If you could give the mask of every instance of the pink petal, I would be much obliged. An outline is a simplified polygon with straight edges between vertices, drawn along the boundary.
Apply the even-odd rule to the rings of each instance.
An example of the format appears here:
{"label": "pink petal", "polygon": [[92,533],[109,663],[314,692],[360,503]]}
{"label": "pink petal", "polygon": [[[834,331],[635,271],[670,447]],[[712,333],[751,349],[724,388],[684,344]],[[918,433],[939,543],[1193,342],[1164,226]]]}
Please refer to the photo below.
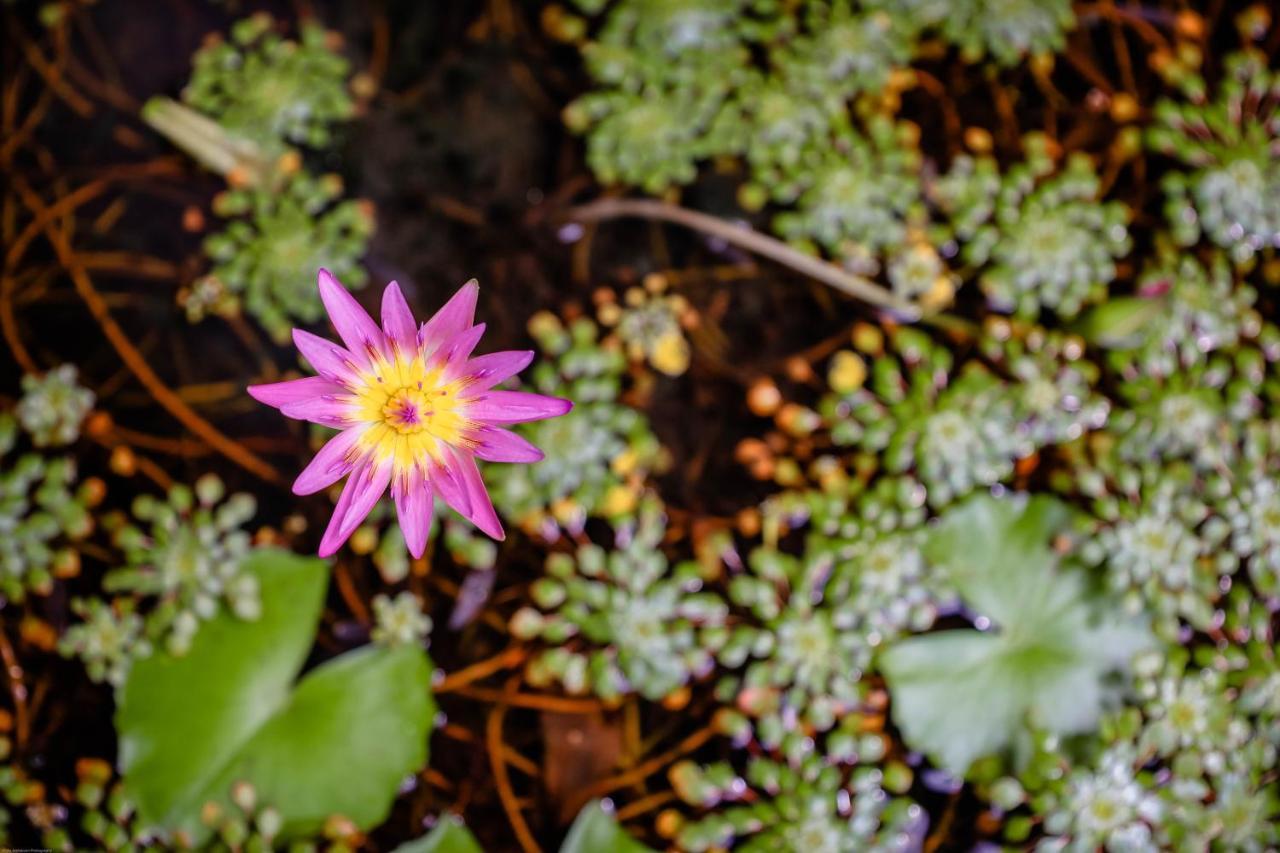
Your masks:
{"label": "pink petal", "polygon": [[381,315],[384,334],[404,353],[411,353],[416,347],[416,332],[417,326],[410,308],[397,282],[393,281],[388,285],[383,294]]}
{"label": "pink petal", "polygon": [[304,330],[294,328],[293,337],[295,344],[300,352],[321,376],[343,385],[350,387],[358,380],[356,362],[348,351],[332,342]]}
{"label": "pink petal", "polygon": [[322,377],[312,376],[294,380],[249,386],[246,390],[253,398],[267,405],[278,408],[297,403],[322,395],[330,395],[343,392],[344,388]]}
{"label": "pink petal", "polygon": [[401,478],[401,482],[398,488],[392,488],[400,524],[410,553],[416,559],[424,554],[432,521],[433,499],[431,490],[425,479],[416,471]]}
{"label": "pink petal", "polygon": [[483,335],[487,324],[481,323],[467,329],[445,345],[441,347],[434,359],[438,363],[443,362],[446,366],[444,381],[451,381],[465,374],[467,360]]}
{"label": "pink petal", "polygon": [[488,354],[469,360],[466,365],[465,373],[474,379],[467,389],[473,393],[487,390],[524,370],[531,362],[535,353],[531,351],[505,351]]}
{"label": "pink petal", "polygon": [[505,540],[505,533],[496,513],[473,456],[469,453],[453,449],[454,468],[462,482],[468,496],[471,512],[463,514],[484,533],[497,540]]}
{"label": "pink petal", "polygon": [[478,294],[478,283],[473,278],[459,289],[449,301],[418,330],[417,337],[418,344],[426,356],[431,355],[443,344],[449,341],[468,328],[472,326]]}
{"label": "pink petal", "polygon": [[447,460],[445,464],[433,463],[428,473],[428,480],[435,493],[457,512],[465,517],[471,512],[471,505],[468,491],[451,464],[452,460]]}
{"label": "pink petal", "polygon": [[293,493],[300,496],[314,494],[332,485],[352,470],[356,461],[356,456],[353,452],[363,432],[363,429],[349,429],[341,432],[327,442],[297,477],[292,488]]}
{"label": "pink petal", "polygon": [[361,360],[361,364],[368,364],[368,352],[381,348],[384,338],[381,330],[350,292],[340,284],[336,278],[325,269],[320,269],[318,277],[318,285],[322,301],[334,326],[349,352]]}
{"label": "pink petal", "polygon": [[564,399],[525,392],[509,391],[488,391],[475,398],[467,401],[467,416],[473,419],[493,423],[516,423],[542,419],[564,415],[573,408],[572,402]]}
{"label": "pink petal", "polygon": [[497,427],[485,426],[480,429],[477,435],[478,443],[475,454],[480,459],[492,462],[529,463],[537,462],[544,458],[543,452],[527,440],[512,431]]}
{"label": "pink petal", "polygon": [[318,554],[322,557],[332,556],[363,521],[386,490],[390,480],[391,466],[384,464],[366,463],[354,469],[343,490],[333,515],[322,539]]}
{"label": "pink petal", "polygon": [[351,425],[355,419],[351,416],[352,404],[345,394],[345,389],[338,389],[343,392],[342,396],[326,394],[280,407],[281,413],[288,417],[340,429]]}

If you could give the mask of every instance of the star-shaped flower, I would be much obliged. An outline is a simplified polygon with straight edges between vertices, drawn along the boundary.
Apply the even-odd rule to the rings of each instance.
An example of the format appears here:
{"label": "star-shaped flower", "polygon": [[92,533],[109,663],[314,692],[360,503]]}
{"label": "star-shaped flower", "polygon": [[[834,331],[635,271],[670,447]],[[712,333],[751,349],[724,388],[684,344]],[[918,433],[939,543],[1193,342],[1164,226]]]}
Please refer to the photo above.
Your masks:
{"label": "star-shaped flower", "polygon": [[296,479],[292,491],[300,496],[315,493],[349,475],[318,551],[322,557],[335,554],[390,486],[409,550],[416,558],[424,553],[436,495],[491,537],[505,537],[475,461],[531,463],[543,458],[540,450],[503,425],[564,415],[573,407],[569,400],[516,391],[493,390],[495,386],[522,371],[532,360],[533,351],[509,351],[471,357],[486,325],[473,323],[479,285],[473,280],[465,285],[428,321],[418,326],[398,285],[392,281],[383,292],[381,329],[330,272],[321,269],[318,283],[322,301],[345,347],[298,329],[293,330],[294,343],[320,375],[247,388],[253,398],[279,409],[286,416],[340,429]]}

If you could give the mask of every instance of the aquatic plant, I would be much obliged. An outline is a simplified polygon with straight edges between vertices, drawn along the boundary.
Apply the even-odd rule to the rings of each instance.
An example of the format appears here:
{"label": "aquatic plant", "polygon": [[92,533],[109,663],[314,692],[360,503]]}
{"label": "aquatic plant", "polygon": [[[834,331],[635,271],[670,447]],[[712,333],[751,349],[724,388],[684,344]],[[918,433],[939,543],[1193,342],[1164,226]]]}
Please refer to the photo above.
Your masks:
{"label": "aquatic plant", "polygon": [[1045,307],[1065,318],[1072,318],[1087,304],[1100,300],[1116,274],[1116,260],[1128,253],[1131,243],[1127,228],[1128,210],[1123,203],[1101,201],[1100,181],[1088,156],[1079,152],[1069,155],[1061,169],[1056,169],[1044,137],[1030,134],[1024,141],[1026,159],[1004,171],[996,185],[991,179],[995,166],[971,164],[965,157],[931,188],[931,197],[950,219],[952,232],[961,244],[962,258],[981,270],[978,280],[995,308],[1032,319]]}
{"label": "aquatic plant", "polygon": [[974,630],[953,629],[902,640],[886,649],[878,662],[891,692],[893,717],[911,747],[925,751],[950,774],[963,776],[978,758],[1009,751],[1028,722],[1061,736],[1092,731],[1116,689],[1112,674],[1128,672],[1132,656],[1155,645],[1142,619],[1123,615],[1114,600],[1092,591],[1083,570],[1064,561],[1050,543],[1071,533],[1070,509],[1057,499],[1042,495],[999,498],[979,494],[948,510],[928,538],[924,555],[947,576],[973,614]]}
{"label": "aquatic plant", "polygon": [[20,602],[28,593],[45,594],[51,591],[56,575],[71,576],[78,571],[80,557],[73,544],[90,533],[94,525],[90,510],[101,497],[101,482],[94,480],[77,485],[76,466],[71,458],[49,458],[37,452],[26,452],[14,458],[12,451],[18,439],[17,422],[11,413],[0,413],[0,596]]}
{"label": "aquatic plant", "polygon": [[680,823],[676,839],[681,849],[696,852],[730,848],[761,853],[771,850],[802,851],[875,851],[879,853],[912,849],[923,829],[923,810],[908,798],[888,793],[887,772],[896,783],[895,793],[902,793],[902,782],[910,783],[910,771],[900,763],[886,771],[882,765],[886,747],[883,735],[842,728],[824,738],[820,745],[798,735],[789,736],[783,746],[769,754],[749,757],[742,775],[728,761],[702,766],[686,761],[675,764],[668,773],[676,793],[688,804],[707,811],[704,815]]}
{"label": "aquatic plant", "polygon": [[726,625],[728,608],[718,594],[705,589],[698,564],[688,560],[672,567],[660,548],[666,529],[662,508],[654,498],[646,498],[638,510],[638,522],[619,529],[613,550],[593,544],[580,545],[573,555],[556,552],[547,557],[546,575],[534,583],[530,593],[538,608],[524,607],[511,618],[511,633],[523,639],[540,639],[552,647],[539,652],[528,664],[528,677],[533,684],[562,683],[571,693],[590,691],[608,700],[633,692],[656,702],[711,672],[716,660],[706,632]]}
{"label": "aquatic plant", "polygon": [[631,287],[624,292],[622,305],[611,299],[598,306],[598,316],[602,325],[615,329],[630,359],[649,363],[653,368],[669,376],[679,376],[688,369],[691,353],[682,325],[694,314],[687,301],[679,294],[666,294],[666,280],[660,276],[647,276],[643,287]]}
{"label": "aquatic plant", "polygon": [[163,501],[149,495],[139,496],[132,504],[133,523],[119,514],[108,516],[103,523],[123,557],[123,565],[106,573],[103,586],[107,593],[123,593],[145,611],[146,637],[176,656],[185,653],[201,624],[224,607],[242,620],[256,620],[262,611],[255,579],[241,571],[241,564],[252,548],[249,532],[241,528],[256,514],[256,500],[245,492],[226,497],[224,483],[211,473],[198,479],[191,488],[181,483],[172,487]]}
{"label": "aquatic plant", "polygon": [[375,627],[371,634],[372,641],[391,647],[399,645],[422,645],[432,630],[432,619],[423,613],[421,603],[413,593],[405,591],[392,598],[385,595],[374,596],[373,603]]}
{"label": "aquatic plant", "polygon": [[862,632],[862,614],[855,603],[861,592],[852,572],[836,572],[834,554],[809,552],[796,556],[766,545],[755,548],[747,557],[746,570],[729,578],[728,599],[747,615],[708,635],[723,668],[742,671],[725,677],[717,686],[717,695],[752,721],[755,738],[767,748],[776,748],[789,733],[803,729],[824,732],[861,705],[868,687],[863,679],[871,664],[874,635]]}
{"label": "aquatic plant", "polygon": [[466,284],[429,320],[419,328],[396,282],[384,290],[381,329],[331,273],[319,271],[319,294],[345,347],[298,329],[293,332],[297,347],[318,372],[317,376],[248,388],[251,396],[291,417],[340,429],[293,482],[296,495],[312,494],[349,477],[319,547],[320,556],[330,556],[342,546],[390,486],[410,554],[423,556],[431,523],[433,500],[438,497],[494,539],[505,535],[474,460],[525,463],[541,460],[543,452],[503,425],[561,416],[573,407],[569,400],[525,392],[491,390],[529,365],[533,352],[509,351],[471,358],[485,327],[473,324],[478,287],[474,280]]}
{"label": "aquatic plant", "polygon": [[525,529],[552,541],[559,536],[560,527],[579,532],[589,517],[601,517],[616,522],[634,518],[649,473],[664,466],[665,455],[644,414],[622,402],[627,359],[617,338],[600,339],[598,325],[582,317],[567,326],[551,313],[539,313],[530,320],[529,329],[547,359],[535,364],[527,385],[537,393],[574,400],[574,409],[565,416],[518,427],[520,435],[543,450],[545,458],[535,465],[490,467],[485,476],[499,511]]}
{"label": "aquatic plant", "polygon": [[1166,638],[1176,637],[1179,618],[1196,627],[1207,627],[1213,620],[1214,605],[1221,593],[1220,578],[1233,572],[1239,560],[1224,546],[1230,528],[1201,497],[1205,484],[1191,467],[1181,463],[1163,467],[1151,464],[1126,469],[1121,481],[1110,484],[1106,495],[1098,500],[1094,513],[1108,522],[1082,550],[1082,558],[1095,562],[1106,560],[1109,583],[1116,591],[1129,592],[1126,605],[1131,613],[1152,613],[1157,627]]}
{"label": "aquatic plant", "polygon": [[79,438],[81,425],[94,403],[94,392],[79,385],[77,368],[73,365],[64,364],[41,375],[25,374],[21,381],[23,395],[16,408],[15,414],[23,429],[29,434],[36,447],[62,446],[74,443]]}
{"label": "aquatic plant", "polygon": [[1273,336],[1256,309],[1257,291],[1246,282],[1237,281],[1224,258],[1216,254],[1207,266],[1190,254],[1164,250],[1140,278],[1136,296],[1114,298],[1095,309],[1082,320],[1086,336],[1112,352],[1111,363],[1122,371],[1164,376],[1208,362],[1209,354],[1226,351]]}
{"label": "aquatic plant", "polygon": [[851,485],[787,495],[769,503],[764,510],[766,525],[784,524],[789,529],[805,529],[804,553],[832,560],[832,572],[850,585],[853,592],[840,607],[856,617],[857,628],[872,647],[883,646],[905,633],[929,630],[941,606],[955,598],[945,578],[931,576],[923,552],[926,514],[924,487],[909,477],[886,477],[864,492]]}
{"label": "aquatic plant", "polygon": [[1190,172],[1172,171],[1160,183],[1167,196],[1165,215],[1173,236],[1184,245],[1196,244],[1202,236],[1227,250],[1235,263],[1247,263],[1259,252],[1280,249],[1280,74],[1269,68],[1266,56],[1253,48],[1228,56],[1213,99],[1202,76],[1189,73],[1178,82],[1186,103],[1164,98],[1154,107],[1155,125],[1146,132],[1149,146],[1190,166]]}
{"label": "aquatic plant", "polygon": [[232,188],[216,197],[214,211],[228,220],[224,228],[204,240],[204,250],[211,263],[210,270],[178,298],[192,323],[210,314],[235,315],[244,307],[279,343],[287,340],[294,323],[314,323],[323,316],[323,307],[309,283],[316,269],[326,264],[352,287],[360,287],[367,276],[358,264],[374,228],[371,208],[364,202],[342,198],[342,183],[336,175],[313,176],[301,171],[285,177],[281,186]]}
{"label": "aquatic plant", "polygon": [[123,683],[134,661],[149,656],[154,648],[146,637],[144,620],[135,610],[133,600],[117,599],[109,603],[99,598],[76,599],[71,606],[81,620],[66,629],[59,643],[59,650],[64,656],[80,658],[90,679],[118,686]]}
{"label": "aquatic plant", "polygon": [[878,454],[886,471],[897,474],[911,472],[926,486],[929,504],[940,507],[982,485],[993,485],[1012,474],[1016,458],[1027,450],[1028,440],[1019,436],[1016,404],[1005,385],[986,367],[974,361],[955,372],[951,354],[917,329],[897,329],[889,339],[895,356],[877,359],[869,383],[848,393],[833,393],[824,397],[819,408],[835,443]]}
{"label": "aquatic plant", "polygon": [[355,106],[346,86],[350,63],[337,50],[337,36],[310,20],[301,24],[297,41],[282,37],[272,16],[261,12],[234,24],[228,41],[215,34],[193,56],[192,77],[182,93],[183,101],[214,119],[228,131],[254,142],[271,158],[289,143],[320,149],[330,144],[333,124],[351,117]]}

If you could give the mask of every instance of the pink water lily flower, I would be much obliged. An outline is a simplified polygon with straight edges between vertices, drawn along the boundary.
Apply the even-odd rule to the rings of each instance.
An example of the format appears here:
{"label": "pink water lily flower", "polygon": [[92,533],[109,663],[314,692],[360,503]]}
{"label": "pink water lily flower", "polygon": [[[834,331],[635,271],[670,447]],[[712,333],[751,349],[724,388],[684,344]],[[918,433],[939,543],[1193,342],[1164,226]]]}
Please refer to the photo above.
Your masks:
{"label": "pink water lily flower", "polygon": [[428,321],[418,326],[398,285],[392,281],[383,293],[381,329],[352,296],[327,270],[320,270],[318,284],[322,301],[345,347],[299,329],[293,331],[295,345],[320,375],[247,388],[251,396],[291,417],[339,429],[298,476],[292,488],[297,496],[317,493],[349,475],[319,548],[320,557],[330,556],[342,546],[390,486],[407,545],[416,558],[424,553],[436,495],[494,539],[505,538],[475,460],[531,464],[543,458],[541,451],[520,436],[500,426],[564,415],[573,407],[571,401],[529,393],[492,389],[531,363],[532,351],[507,351],[472,357],[486,325],[473,323],[479,285],[470,280]]}

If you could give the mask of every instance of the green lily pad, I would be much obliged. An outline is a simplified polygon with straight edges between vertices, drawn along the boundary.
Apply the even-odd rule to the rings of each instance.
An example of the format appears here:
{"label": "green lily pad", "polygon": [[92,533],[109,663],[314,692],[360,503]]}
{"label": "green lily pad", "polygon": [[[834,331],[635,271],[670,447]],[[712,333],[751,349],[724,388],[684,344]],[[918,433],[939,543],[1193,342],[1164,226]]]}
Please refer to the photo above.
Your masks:
{"label": "green lily pad", "polygon": [[342,814],[363,829],[385,820],[401,780],[427,763],[427,741],[436,707],[430,693],[431,665],[423,649],[365,647],[326,662],[293,684],[310,650],[323,605],[328,570],[325,562],[277,551],[260,551],[249,557],[245,568],[259,577],[263,616],[250,623],[222,613],[202,626],[187,655],[158,654],[136,663],[117,695],[120,762],[126,789],[144,824],[200,837],[199,811],[207,800],[225,800],[232,783],[243,780],[255,786],[259,801],[280,811],[286,835],[313,832],[329,815]]}
{"label": "green lily pad", "polygon": [[953,630],[902,640],[881,655],[881,667],[890,688],[893,718],[909,744],[955,775],[963,775],[975,759],[1010,748],[1028,720],[1060,735],[1093,730],[1115,689],[1109,676],[1126,670],[1131,657],[1154,642],[1144,622],[1122,616],[1115,603],[1089,588],[1084,571],[1062,567],[1049,542],[1071,522],[1069,508],[1051,497],[997,498],[981,494],[950,510],[930,536],[924,552],[931,562],[944,569],[968,606],[991,623],[990,630]]}

